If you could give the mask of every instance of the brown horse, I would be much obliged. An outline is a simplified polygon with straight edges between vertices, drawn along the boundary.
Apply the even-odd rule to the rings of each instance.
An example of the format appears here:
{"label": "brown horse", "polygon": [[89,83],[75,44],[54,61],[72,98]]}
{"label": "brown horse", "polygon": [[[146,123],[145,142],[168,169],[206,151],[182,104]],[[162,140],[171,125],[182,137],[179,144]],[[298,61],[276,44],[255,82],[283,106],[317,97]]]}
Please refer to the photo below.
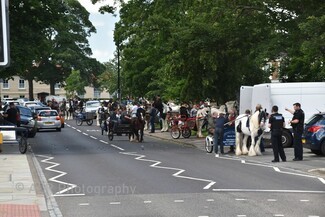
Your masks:
{"label": "brown horse", "polygon": [[132,118],[131,121],[131,127],[133,132],[129,134],[129,137],[130,141],[134,141],[134,135],[136,136],[136,140],[135,141],[139,142],[143,142],[143,138],[144,132],[145,122],[144,117],[145,119],[146,112],[143,108],[139,107],[137,111],[137,113],[136,117]]}

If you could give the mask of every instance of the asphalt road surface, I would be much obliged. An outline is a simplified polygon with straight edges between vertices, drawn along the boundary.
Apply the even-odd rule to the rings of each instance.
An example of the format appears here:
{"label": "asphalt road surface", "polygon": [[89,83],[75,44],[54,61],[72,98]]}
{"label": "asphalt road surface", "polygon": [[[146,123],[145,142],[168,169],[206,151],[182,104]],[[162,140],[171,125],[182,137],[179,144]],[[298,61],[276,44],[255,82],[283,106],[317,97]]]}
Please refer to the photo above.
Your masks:
{"label": "asphalt road surface", "polygon": [[106,135],[101,135],[99,127],[83,125],[77,127],[74,121],[67,121],[66,127],[61,132],[51,131],[44,131],[37,133],[36,137],[30,140],[34,155],[46,180],[48,197],[52,199],[53,212],[69,217],[109,216],[115,217],[144,216],[153,217],[210,217],[214,216],[227,217],[265,217],[269,216],[302,217],[325,217],[325,181],[305,174],[277,168],[272,164],[263,164],[254,162],[244,161],[234,156],[227,155],[217,158],[212,154],[208,154],[192,147],[167,142],[149,137],[144,138],[144,143],[129,142],[127,136],[114,136],[114,141],[109,141]]}

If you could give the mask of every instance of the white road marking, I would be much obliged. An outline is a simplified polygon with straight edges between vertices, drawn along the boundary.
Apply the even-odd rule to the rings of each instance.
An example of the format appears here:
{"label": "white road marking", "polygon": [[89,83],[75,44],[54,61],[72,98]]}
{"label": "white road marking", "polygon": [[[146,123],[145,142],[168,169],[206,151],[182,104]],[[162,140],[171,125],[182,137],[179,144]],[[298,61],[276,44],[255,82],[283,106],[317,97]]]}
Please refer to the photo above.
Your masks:
{"label": "white road marking", "polygon": [[81,132],[81,130],[77,129],[76,130],[76,131]]}
{"label": "white road marking", "polygon": [[321,217],[319,216],[313,216],[309,215],[308,217]]}
{"label": "white road marking", "polygon": [[122,203],[120,202],[111,202],[108,204],[113,205],[120,205]]}
{"label": "white road marking", "polygon": [[213,191],[218,192],[265,192],[282,193],[310,193],[325,194],[325,191],[314,191],[296,190],[275,190],[257,189],[213,189]]}
{"label": "white road marking", "polygon": [[91,204],[87,203],[80,203],[79,206],[89,206]]}
{"label": "white road marking", "polygon": [[299,201],[301,202],[309,202],[309,200],[302,199],[302,200]]}
{"label": "white road marking", "polygon": [[304,177],[317,179],[321,181],[324,185],[325,183],[325,179],[310,175],[297,173],[292,172],[288,172],[282,171],[277,167],[276,167],[269,165],[262,164],[256,163],[246,162],[245,160],[241,160],[241,163],[248,165],[252,165],[256,166],[265,167],[273,168],[276,172],[289,175],[300,176]]}
{"label": "white road marking", "polygon": [[111,144],[111,146],[119,150],[124,151],[126,150],[122,148],[113,144]]}
{"label": "white road marking", "polygon": [[174,200],[175,203],[183,203],[185,201],[183,200]]}
{"label": "white road marking", "polygon": [[77,129],[76,128],[72,126],[71,128],[73,129]]}
{"label": "white road marking", "polygon": [[239,201],[246,201],[248,199],[242,198],[237,198],[234,200]]}
{"label": "white road marking", "polygon": [[99,138],[93,137],[95,136],[90,136],[90,138],[97,140]]}
{"label": "white road marking", "polygon": [[267,199],[267,201],[272,202],[278,201],[275,199]]}
{"label": "white road marking", "polygon": [[246,215],[237,215],[237,217],[246,217]]}
{"label": "white road marking", "polygon": [[[71,186],[67,188],[55,193],[53,196],[60,196],[64,193],[73,189],[77,187],[77,185],[70,183],[65,182],[57,180],[59,178],[66,175],[68,173],[57,170],[52,169],[60,165],[59,163],[51,162],[50,160],[54,159],[54,157],[51,157],[43,155],[37,155],[38,157],[47,158],[43,160],[41,160],[41,162],[53,165],[46,168],[45,169],[45,170],[57,173],[59,173],[60,174],[56,176],[49,179],[49,181],[55,182],[60,184],[69,186]],[[82,196],[86,194],[77,194],[78,196]],[[73,194],[69,194],[69,196],[76,196]]]}
{"label": "white road marking", "polygon": [[152,201],[144,201],[145,205],[146,204],[152,203]]}
{"label": "white road marking", "polygon": [[208,216],[197,216],[200,217],[210,217]]}
{"label": "white road marking", "polygon": [[214,202],[214,199],[208,199],[205,201],[210,202]]}
{"label": "white road marking", "polygon": [[275,214],[272,216],[279,217],[283,217],[285,215],[281,214]]}
{"label": "white road marking", "polygon": [[84,133],[82,134],[88,136],[90,134]]}
{"label": "white road marking", "polygon": [[107,144],[109,143],[103,140],[98,140],[101,142],[105,144]]}
{"label": "white road marking", "polygon": [[152,167],[162,169],[171,170],[175,170],[179,172],[174,173],[172,176],[179,178],[187,179],[192,180],[205,182],[209,182],[209,184],[202,189],[209,189],[212,185],[216,183],[215,181],[209,180],[192,177],[179,175],[185,172],[185,170],[177,168],[167,167],[157,166],[163,162],[147,159],[142,159],[146,157],[145,155],[141,155],[136,153],[124,152],[119,152],[122,154],[134,156],[138,156],[134,159],[141,161],[152,162],[154,163],[149,166]]}

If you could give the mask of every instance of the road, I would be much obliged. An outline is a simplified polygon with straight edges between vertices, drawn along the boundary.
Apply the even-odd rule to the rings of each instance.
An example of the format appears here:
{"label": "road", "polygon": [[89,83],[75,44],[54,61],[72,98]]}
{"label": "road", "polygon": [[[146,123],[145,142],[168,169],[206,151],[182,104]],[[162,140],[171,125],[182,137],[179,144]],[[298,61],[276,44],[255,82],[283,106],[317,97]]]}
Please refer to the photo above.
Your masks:
{"label": "road", "polygon": [[276,167],[272,164],[259,163],[242,160],[234,156],[225,155],[219,158],[194,148],[147,137],[144,143],[131,143],[126,136],[115,136],[113,141],[108,141],[107,137],[100,134],[98,126],[76,126],[74,121],[67,121],[66,127],[60,132],[52,131],[39,132],[36,137],[30,140],[34,155],[45,177],[48,193],[58,207],[54,212],[70,217],[94,216],[127,216],[196,217],[201,216],[240,217],[275,216],[298,217],[324,217],[325,185],[324,181],[308,175]]}

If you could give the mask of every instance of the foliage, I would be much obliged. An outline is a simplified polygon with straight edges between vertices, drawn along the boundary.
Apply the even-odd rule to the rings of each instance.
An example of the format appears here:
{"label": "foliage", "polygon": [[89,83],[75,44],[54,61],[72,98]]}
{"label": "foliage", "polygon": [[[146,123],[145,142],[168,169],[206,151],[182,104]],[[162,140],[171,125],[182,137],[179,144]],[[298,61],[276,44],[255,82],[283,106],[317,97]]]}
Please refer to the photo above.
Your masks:
{"label": "foliage", "polygon": [[66,84],[64,88],[66,90],[67,94],[70,98],[75,96],[76,95],[81,95],[85,94],[86,90],[85,92],[86,81],[82,79],[80,72],[81,71],[73,70],[69,76],[66,80]]}

